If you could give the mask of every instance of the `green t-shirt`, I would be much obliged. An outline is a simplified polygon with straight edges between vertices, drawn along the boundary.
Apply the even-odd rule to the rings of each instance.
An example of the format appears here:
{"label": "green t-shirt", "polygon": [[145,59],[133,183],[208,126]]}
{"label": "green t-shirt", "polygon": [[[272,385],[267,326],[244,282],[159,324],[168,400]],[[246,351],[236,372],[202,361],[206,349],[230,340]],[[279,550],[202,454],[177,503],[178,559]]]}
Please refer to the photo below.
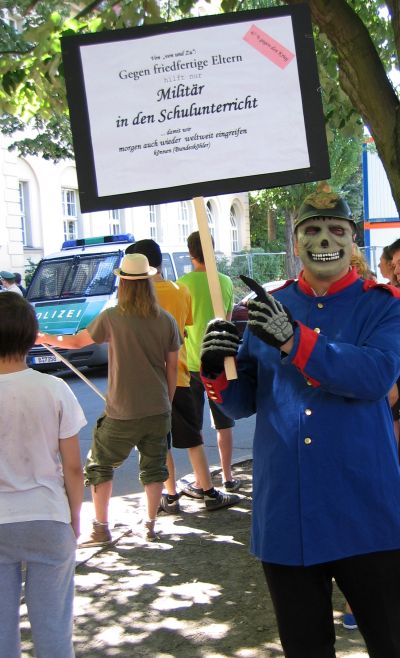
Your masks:
{"label": "green t-shirt", "polygon": [[[214,316],[206,272],[200,271],[194,271],[184,275],[178,279],[178,283],[182,283],[189,289],[192,300],[192,305],[193,325],[186,327],[187,335],[186,342],[188,366],[189,370],[196,372],[200,371],[200,353],[202,340],[208,323]],[[226,315],[230,314],[233,308],[233,285],[231,279],[224,274],[218,273],[221,288],[224,307]]]}

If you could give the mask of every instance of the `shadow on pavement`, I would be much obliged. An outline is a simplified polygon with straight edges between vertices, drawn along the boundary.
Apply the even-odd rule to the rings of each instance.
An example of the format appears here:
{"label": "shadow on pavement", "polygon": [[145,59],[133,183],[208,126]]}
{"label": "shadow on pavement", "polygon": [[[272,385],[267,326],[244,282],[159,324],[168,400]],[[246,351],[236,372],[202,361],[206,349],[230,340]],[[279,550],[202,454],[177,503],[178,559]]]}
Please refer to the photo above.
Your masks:
{"label": "shadow on pavement", "polygon": [[[249,554],[249,541],[252,489],[251,460],[234,466],[235,477],[242,479],[241,500],[237,506],[209,513],[203,509],[202,503],[182,496],[180,516],[159,515],[157,525],[162,533],[158,542],[148,543],[141,538],[140,529],[142,498],[138,495],[112,498],[112,517],[117,525],[113,530],[114,540],[132,527],[133,534],[122,536],[110,550],[82,549],[77,551],[75,618],[75,645],[77,658],[273,658],[283,658],[271,603],[258,561]],[[341,595],[335,588],[334,599],[338,657],[361,658],[367,656],[362,639],[357,631],[347,631],[342,628],[341,617],[344,603]],[[26,615],[23,619],[23,657],[33,657]],[[89,529],[91,506],[85,505],[83,528]]]}

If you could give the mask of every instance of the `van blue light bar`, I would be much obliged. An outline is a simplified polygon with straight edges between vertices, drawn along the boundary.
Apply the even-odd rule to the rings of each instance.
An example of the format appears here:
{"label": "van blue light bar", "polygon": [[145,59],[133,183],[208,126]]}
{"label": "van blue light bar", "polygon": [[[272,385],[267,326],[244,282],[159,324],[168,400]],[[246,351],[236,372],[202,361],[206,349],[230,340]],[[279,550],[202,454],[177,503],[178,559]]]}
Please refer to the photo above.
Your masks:
{"label": "van blue light bar", "polygon": [[106,244],[115,243],[131,243],[135,242],[133,234],[129,233],[125,233],[123,234],[111,235],[77,239],[64,241],[62,244],[61,250],[71,249],[82,246],[89,246]]}

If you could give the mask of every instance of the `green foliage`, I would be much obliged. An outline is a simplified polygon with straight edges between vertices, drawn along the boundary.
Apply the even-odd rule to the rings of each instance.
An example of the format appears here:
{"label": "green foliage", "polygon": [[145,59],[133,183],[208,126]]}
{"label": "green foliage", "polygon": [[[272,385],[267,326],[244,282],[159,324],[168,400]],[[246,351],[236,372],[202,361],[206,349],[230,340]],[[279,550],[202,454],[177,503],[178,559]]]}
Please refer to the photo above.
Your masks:
{"label": "green foliage", "polygon": [[22,139],[16,139],[9,147],[10,150],[18,149],[18,154],[23,157],[27,155],[36,155],[55,162],[65,159],[74,157],[72,145],[72,139],[69,120],[68,116],[64,114],[58,117],[52,117],[48,122],[38,117],[34,117],[30,123],[31,132],[32,136],[26,136],[26,125],[19,119],[10,115],[5,115],[0,118],[0,131],[6,135],[14,135],[16,132],[24,135]]}
{"label": "green foliage", "polygon": [[25,284],[27,288],[31,282],[34,273],[37,267],[37,263],[36,263],[29,257],[27,260],[27,264],[25,267],[24,274]]}
{"label": "green foliage", "polygon": [[[297,210],[305,196],[315,188],[314,184],[301,184],[254,192],[250,193],[250,224],[251,244],[255,247],[259,247],[268,252],[286,250],[285,224],[285,217],[287,212],[294,214]],[[329,183],[333,189],[345,197],[351,207],[356,222],[361,221],[363,204],[361,178],[361,161],[362,143],[357,139],[344,137],[338,130],[335,137],[329,145],[329,151],[332,176]],[[277,238],[274,242],[269,241],[267,227],[267,211],[272,211],[275,218]]]}
{"label": "green foliage", "polygon": [[272,281],[286,279],[285,253],[266,253],[254,250],[237,253],[230,259],[226,257],[219,257],[217,265],[220,272],[228,275],[233,280],[235,302],[238,302],[249,291],[247,286],[239,278],[242,273],[262,283]]}
{"label": "green foliage", "polygon": [[[60,39],[64,36],[173,20],[188,16],[196,6],[196,0],[169,0],[159,3],[155,0],[98,0],[82,2],[47,0],[2,0],[2,8],[9,11],[11,21],[5,20],[7,14],[0,15],[0,108],[2,117],[0,130],[9,135],[27,126],[33,130],[31,134],[15,141],[12,147],[17,148],[22,155],[31,154],[43,156],[56,161],[73,155],[61,55]],[[363,128],[358,109],[353,107],[339,84],[339,60],[327,36],[314,26],[314,32],[328,140],[331,152],[336,148],[339,135],[344,140],[361,139]],[[299,200],[307,191],[305,186],[281,192],[273,191],[273,197],[266,199],[264,192],[252,196],[252,239],[255,245],[272,250],[281,250],[285,241],[282,209],[295,208]],[[392,4],[370,0],[348,0],[348,4],[362,19],[387,71],[399,66],[390,12],[384,10]],[[283,5],[287,0],[222,0],[222,12]],[[275,241],[268,240],[265,224],[265,204],[268,199],[268,204],[277,214],[277,236]],[[346,151],[337,170],[347,170],[345,178],[349,185],[348,190],[349,198],[354,195],[356,173]],[[343,181],[336,181],[334,170],[332,182],[334,187],[341,190],[346,189]],[[360,217],[361,204],[354,198],[353,207]],[[216,10],[210,3],[210,13]],[[353,184],[348,183],[353,176]]]}
{"label": "green foliage", "polygon": [[10,117],[16,117],[21,122],[17,128],[22,124],[39,133],[38,138],[25,139],[18,145],[23,153],[46,154],[48,158],[57,159],[72,154],[71,136],[67,127],[68,111],[62,64],[60,39],[64,36],[147,24],[162,21],[158,3],[154,0],[105,0],[85,4],[81,2],[57,2],[50,0],[43,2],[30,2],[23,0],[16,2],[5,0],[2,4],[3,8],[9,10],[9,21],[5,20],[6,13],[0,19],[0,110],[3,117],[2,128],[6,134],[10,134],[12,123]]}

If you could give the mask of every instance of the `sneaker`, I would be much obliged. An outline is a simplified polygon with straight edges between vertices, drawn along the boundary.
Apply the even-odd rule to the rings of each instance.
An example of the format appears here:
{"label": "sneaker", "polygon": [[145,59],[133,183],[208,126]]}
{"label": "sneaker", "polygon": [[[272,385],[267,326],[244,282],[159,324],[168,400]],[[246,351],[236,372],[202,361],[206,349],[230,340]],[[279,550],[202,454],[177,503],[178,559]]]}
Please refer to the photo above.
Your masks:
{"label": "sneaker", "polygon": [[155,524],[155,520],[151,521],[149,520],[144,523],[144,539],[150,542],[154,541],[159,538],[158,537],[158,533],[156,533],[154,528]]}
{"label": "sneaker", "polygon": [[78,543],[78,548],[91,547],[101,546],[105,546],[112,543],[112,537],[109,529],[108,524],[102,525],[104,524],[93,523],[93,527],[92,531],[90,535],[87,539],[82,541]]}
{"label": "sneaker", "polygon": [[226,507],[229,507],[238,503],[241,497],[233,494],[225,494],[219,491],[216,491],[216,495],[210,496],[205,496],[204,499],[205,507],[207,511],[211,511]]}
{"label": "sneaker", "polygon": [[189,497],[197,499],[203,499],[204,497],[204,493],[202,488],[198,488],[193,485],[193,484],[189,483],[182,489],[182,493]]}
{"label": "sneaker", "polygon": [[356,630],[358,627],[356,620],[353,614],[351,613],[345,613],[343,617],[343,621],[342,624],[345,629],[354,630]]}
{"label": "sneaker", "polygon": [[235,479],[228,481],[224,482],[224,486],[225,490],[229,493],[232,493],[239,490],[241,486],[241,481],[237,479]]}
{"label": "sneaker", "polygon": [[157,513],[164,512],[167,514],[179,514],[180,511],[179,496],[174,500],[170,501],[168,494],[163,493],[161,496],[160,505]]}

